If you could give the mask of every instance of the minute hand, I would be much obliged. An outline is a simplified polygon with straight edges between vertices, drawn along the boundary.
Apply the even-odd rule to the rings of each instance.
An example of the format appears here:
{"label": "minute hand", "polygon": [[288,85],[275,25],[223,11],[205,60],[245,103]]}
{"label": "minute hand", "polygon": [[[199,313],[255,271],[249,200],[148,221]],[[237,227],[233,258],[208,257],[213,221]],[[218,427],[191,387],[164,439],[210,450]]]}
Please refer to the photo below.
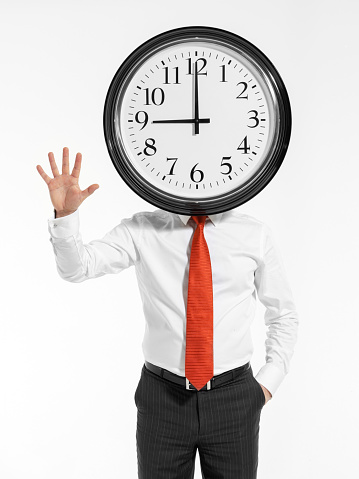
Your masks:
{"label": "minute hand", "polygon": [[195,119],[182,119],[164,120],[153,120],[152,123],[195,123],[210,123],[210,118],[198,119],[193,118]]}
{"label": "minute hand", "polygon": [[195,103],[195,116],[194,120],[195,126],[195,134],[199,134],[199,109],[198,90],[198,77],[197,64],[197,60],[194,64],[194,68],[195,72],[194,71],[195,79],[194,77],[195,83],[195,93],[194,97]]}

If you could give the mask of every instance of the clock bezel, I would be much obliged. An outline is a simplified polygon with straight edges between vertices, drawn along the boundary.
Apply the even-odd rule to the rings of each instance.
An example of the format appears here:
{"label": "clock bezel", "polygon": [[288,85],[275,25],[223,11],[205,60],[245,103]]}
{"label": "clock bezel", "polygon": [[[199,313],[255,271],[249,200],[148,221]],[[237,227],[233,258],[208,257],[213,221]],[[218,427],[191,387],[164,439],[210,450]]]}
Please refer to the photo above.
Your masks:
{"label": "clock bezel", "polygon": [[[290,140],[292,119],[290,103],[287,91],[283,81],[273,64],[262,51],[247,40],[231,32],[213,27],[195,26],[178,28],[161,33],[148,40],[135,49],[121,64],[111,82],[106,97],[103,118],[104,135],[108,151],[113,164],[117,171],[125,182],[135,193],[148,202],[157,207],[174,213],[188,215],[215,214],[235,208],[248,201],[259,193],[272,179],[280,168],[286,154]],[[263,166],[242,184],[238,187],[228,192],[211,197],[197,199],[181,197],[164,191],[147,181],[133,166],[122,144],[117,140],[115,120],[116,116],[117,99],[131,78],[131,73],[136,70],[154,53],[169,46],[170,44],[193,40],[220,43],[239,52],[249,60],[257,69],[264,79],[272,93],[274,101],[274,111],[277,116],[276,123],[276,136],[274,145],[269,151]]]}

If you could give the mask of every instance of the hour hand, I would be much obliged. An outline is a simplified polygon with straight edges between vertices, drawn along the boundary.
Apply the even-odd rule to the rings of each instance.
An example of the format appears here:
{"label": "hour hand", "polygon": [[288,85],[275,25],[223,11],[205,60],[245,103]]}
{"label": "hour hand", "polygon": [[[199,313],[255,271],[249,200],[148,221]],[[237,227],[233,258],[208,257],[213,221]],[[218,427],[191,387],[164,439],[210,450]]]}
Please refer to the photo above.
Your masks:
{"label": "hour hand", "polygon": [[179,119],[153,120],[152,123],[189,123],[191,124],[196,123],[210,123],[210,119],[208,118],[205,118],[201,119]]}

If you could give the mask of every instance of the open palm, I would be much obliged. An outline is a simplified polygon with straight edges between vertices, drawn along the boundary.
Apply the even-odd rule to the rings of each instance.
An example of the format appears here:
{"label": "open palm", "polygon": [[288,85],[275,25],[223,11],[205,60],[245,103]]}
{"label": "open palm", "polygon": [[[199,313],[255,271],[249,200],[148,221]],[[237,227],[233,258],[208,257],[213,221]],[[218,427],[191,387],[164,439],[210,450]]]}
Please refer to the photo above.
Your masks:
{"label": "open palm", "polygon": [[73,213],[87,197],[91,195],[99,186],[98,184],[94,184],[82,191],[78,185],[78,181],[80,173],[82,157],[81,153],[77,153],[74,166],[71,175],[69,173],[69,149],[65,146],[63,149],[62,174],[59,173],[54,157],[54,155],[51,151],[48,155],[51,168],[54,178],[50,178],[44,171],[40,165],[36,166],[37,170],[48,186],[51,200],[54,207],[59,216]]}

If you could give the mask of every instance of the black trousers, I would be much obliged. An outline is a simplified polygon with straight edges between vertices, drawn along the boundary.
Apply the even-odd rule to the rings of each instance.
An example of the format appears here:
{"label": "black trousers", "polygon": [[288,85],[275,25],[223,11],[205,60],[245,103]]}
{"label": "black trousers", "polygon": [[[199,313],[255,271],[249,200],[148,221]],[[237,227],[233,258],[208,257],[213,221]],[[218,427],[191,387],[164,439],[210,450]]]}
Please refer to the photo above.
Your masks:
{"label": "black trousers", "polygon": [[147,369],[144,364],[134,398],[137,409],[137,424],[136,435],[138,470],[138,479],[193,479],[194,475],[196,452],[198,448],[203,479],[253,479],[257,477],[260,414],[265,403],[265,398],[262,388],[255,378],[251,367],[235,380],[208,391],[190,391],[159,376]]}

